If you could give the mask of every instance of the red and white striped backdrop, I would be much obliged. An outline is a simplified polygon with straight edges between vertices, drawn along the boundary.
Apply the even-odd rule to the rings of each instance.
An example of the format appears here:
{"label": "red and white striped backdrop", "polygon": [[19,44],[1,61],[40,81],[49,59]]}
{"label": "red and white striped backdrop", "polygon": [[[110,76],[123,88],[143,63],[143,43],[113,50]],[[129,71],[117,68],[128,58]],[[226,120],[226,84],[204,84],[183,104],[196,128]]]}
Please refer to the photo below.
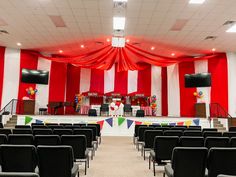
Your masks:
{"label": "red and white striped backdrop", "polygon": [[[203,91],[204,95],[204,100],[206,103],[215,102],[219,103],[234,116],[236,115],[236,53],[231,53],[223,54],[219,57],[207,60],[202,60],[191,62],[185,62],[164,68],[153,66],[149,66],[146,70],[136,71],[117,72],[115,64],[109,71],[104,71],[100,70],[79,68],[71,65],[53,62],[36,57],[22,50],[0,47],[0,104],[2,109],[12,98],[22,99],[26,94],[25,89],[31,86],[39,90],[35,97],[36,103],[36,111],[40,107],[45,107],[49,101],[73,101],[75,93],[91,92],[106,93],[111,93],[111,92],[124,94],[143,93],[146,95],[157,95],[157,110],[158,115],[171,116],[194,116],[194,103],[196,103],[196,99],[193,95],[193,91]],[[50,74],[49,84],[46,85],[20,83],[21,68],[48,70]],[[184,88],[184,74],[190,73],[194,73],[204,72],[208,72],[212,73],[212,88]],[[68,109],[67,112],[72,111]]]}

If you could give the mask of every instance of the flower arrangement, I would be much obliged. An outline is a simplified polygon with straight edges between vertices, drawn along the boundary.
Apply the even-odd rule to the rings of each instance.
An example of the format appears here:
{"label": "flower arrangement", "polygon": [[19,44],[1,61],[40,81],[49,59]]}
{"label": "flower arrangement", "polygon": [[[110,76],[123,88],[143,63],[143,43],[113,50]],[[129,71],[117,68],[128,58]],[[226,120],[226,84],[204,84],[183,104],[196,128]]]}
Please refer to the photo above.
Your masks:
{"label": "flower arrangement", "polygon": [[155,115],[156,115],[156,110],[157,106],[156,102],[157,98],[156,100],[156,95],[154,95],[150,97],[150,105],[152,109],[152,114]]}

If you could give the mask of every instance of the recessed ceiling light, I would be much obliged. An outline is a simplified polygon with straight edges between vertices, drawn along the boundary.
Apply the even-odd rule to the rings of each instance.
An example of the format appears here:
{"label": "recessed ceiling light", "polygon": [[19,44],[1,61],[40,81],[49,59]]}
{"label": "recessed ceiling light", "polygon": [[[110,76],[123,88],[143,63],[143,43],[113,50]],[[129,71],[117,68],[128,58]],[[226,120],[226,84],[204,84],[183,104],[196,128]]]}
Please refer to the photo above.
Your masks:
{"label": "recessed ceiling light", "polygon": [[129,0],[112,0],[115,2],[127,2]]}
{"label": "recessed ceiling light", "polygon": [[204,0],[190,0],[189,3],[190,4],[202,4],[206,1]]}
{"label": "recessed ceiling light", "polygon": [[124,30],[125,26],[125,17],[113,17],[113,29],[116,30]]}
{"label": "recessed ceiling light", "polygon": [[213,53],[215,51],[217,50],[214,48],[212,48]]}
{"label": "recessed ceiling light", "polygon": [[21,46],[23,45],[19,42],[17,42],[17,46]]}
{"label": "recessed ceiling light", "polygon": [[84,45],[83,44],[79,47],[84,48]]}
{"label": "recessed ceiling light", "polygon": [[230,27],[226,32],[232,33],[236,32],[236,25],[234,25]]}
{"label": "recessed ceiling light", "polygon": [[59,50],[59,53],[63,53],[63,50]]}
{"label": "recessed ceiling light", "polygon": [[115,47],[125,47],[125,38],[121,37],[112,37],[112,46]]}
{"label": "recessed ceiling light", "polygon": [[129,43],[131,41],[128,39],[126,39],[126,42]]}
{"label": "recessed ceiling light", "polygon": [[109,42],[110,42],[110,39],[108,37],[106,41]]}
{"label": "recessed ceiling light", "polygon": [[175,53],[172,53],[171,56],[175,56]]}
{"label": "recessed ceiling light", "polygon": [[153,46],[152,45],[151,50],[154,50],[156,48]]}

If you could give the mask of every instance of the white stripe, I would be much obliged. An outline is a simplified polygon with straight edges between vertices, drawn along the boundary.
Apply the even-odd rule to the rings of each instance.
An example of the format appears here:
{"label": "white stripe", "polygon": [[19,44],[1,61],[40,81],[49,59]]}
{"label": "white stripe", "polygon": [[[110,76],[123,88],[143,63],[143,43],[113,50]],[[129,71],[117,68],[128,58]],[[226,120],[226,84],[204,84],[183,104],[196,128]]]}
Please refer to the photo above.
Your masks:
{"label": "white stripe", "polygon": [[171,116],[180,116],[180,97],[179,80],[179,71],[178,64],[177,64],[167,67],[168,89],[168,115]]}
{"label": "white stripe", "polygon": [[104,93],[108,93],[114,91],[115,77],[115,65],[113,65],[113,66],[110,70],[104,71]]}
{"label": "white stripe", "polygon": [[20,50],[16,49],[6,48],[5,52],[4,63],[4,74],[3,83],[2,102],[2,108],[13,99],[18,99],[19,80],[20,74]]}
{"label": "white stripe", "polygon": [[[203,93],[203,98],[197,98],[197,102],[205,102],[206,104],[206,116],[208,117],[210,115],[209,110],[210,97],[211,89],[210,87],[197,87],[197,92],[198,92],[202,91]],[[195,61],[194,63],[195,73],[201,73],[208,72],[208,60],[198,60],[200,61]]]}
{"label": "white stripe", "polygon": [[[128,71],[128,94],[130,93],[137,92],[137,86],[138,82],[137,84],[138,80],[138,71]],[[120,84],[122,84],[121,82]]]}
{"label": "white stripe", "polygon": [[163,115],[162,114],[162,85],[161,68],[162,67],[159,67],[152,65],[151,70],[151,96],[156,95],[157,101],[156,100],[157,108],[156,115],[159,116]]}
{"label": "white stripe", "polygon": [[227,53],[228,71],[228,98],[229,114],[234,117],[236,116],[236,53],[229,52],[231,53]]}
{"label": "white stripe", "polygon": [[89,69],[81,68],[80,83],[80,93],[87,92],[90,90],[91,73],[91,69]]}
{"label": "white stripe", "polygon": [[[38,91],[36,94],[35,99],[36,104],[35,105],[35,113],[38,113],[39,108],[47,108],[47,106],[49,98],[49,85],[36,84],[36,87]],[[40,58],[38,58],[38,65],[37,69],[40,70],[42,70],[49,71],[49,80],[50,78],[51,62],[51,61]],[[50,80],[47,82],[50,83]]]}

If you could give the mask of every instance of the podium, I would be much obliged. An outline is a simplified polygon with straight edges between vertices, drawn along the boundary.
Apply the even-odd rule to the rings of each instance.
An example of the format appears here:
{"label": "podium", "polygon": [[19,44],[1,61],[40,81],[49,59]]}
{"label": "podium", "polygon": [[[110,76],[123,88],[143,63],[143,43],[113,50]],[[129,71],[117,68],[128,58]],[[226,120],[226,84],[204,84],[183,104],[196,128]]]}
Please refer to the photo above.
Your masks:
{"label": "podium", "polygon": [[206,103],[195,103],[195,117],[201,117],[206,118],[207,117],[206,114]]}
{"label": "podium", "polygon": [[23,114],[32,115],[36,114],[35,113],[35,100],[23,100]]}

